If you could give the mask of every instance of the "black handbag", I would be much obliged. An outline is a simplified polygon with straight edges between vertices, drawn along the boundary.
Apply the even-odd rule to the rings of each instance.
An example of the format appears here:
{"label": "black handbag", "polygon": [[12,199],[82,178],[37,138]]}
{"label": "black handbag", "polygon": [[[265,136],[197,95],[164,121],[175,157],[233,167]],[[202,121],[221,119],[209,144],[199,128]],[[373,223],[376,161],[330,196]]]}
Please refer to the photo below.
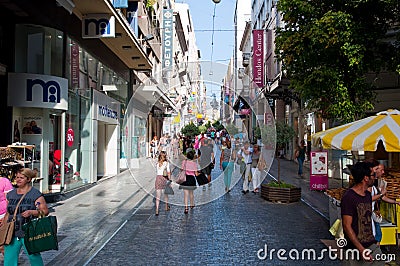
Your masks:
{"label": "black handbag", "polygon": [[209,183],[208,180],[207,176],[204,173],[200,172],[200,174],[196,176],[196,179],[199,186],[204,185],[208,183]]}
{"label": "black handbag", "polygon": [[24,240],[25,246],[27,250],[29,255],[49,250],[58,250],[57,227],[57,220],[55,216],[46,216],[44,217],[40,217],[36,219],[33,219],[29,222],[23,225],[23,229],[25,233]]}

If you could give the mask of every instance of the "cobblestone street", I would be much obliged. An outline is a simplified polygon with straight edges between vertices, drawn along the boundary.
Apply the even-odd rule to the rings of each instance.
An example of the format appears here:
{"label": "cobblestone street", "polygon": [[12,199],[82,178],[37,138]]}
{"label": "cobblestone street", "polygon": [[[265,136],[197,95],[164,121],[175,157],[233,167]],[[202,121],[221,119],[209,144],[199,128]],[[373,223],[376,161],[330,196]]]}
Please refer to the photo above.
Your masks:
{"label": "cobblestone street", "polygon": [[[183,214],[183,207],[172,207],[170,212],[161,211],[159,216],[154,216],[153,199],[149,197],[145,204],[105,246],[91,261],[88,265],[165,265],[169,264],[188,265],[242,265],[246,264],[273,265],[298,265],[300,261],[278,261],[275,251],[273,259],[260,260],[256,253],[267,245],[269,250],[274,249],[297,249],[300,253],[304,249],[313,249],[318,253],[325,247],[319,239],[330,239],[327,221],[302,202],[287,204],[277,204],[268,202],[253,193],[243,195],[237,186],[232,192],[211,203],[190,210],[188,215]],[[321,261],[315,262],[304,260],[301,265],[321,265]],[[324,265],[339,265],[338,261],[329,261],[327,257],[323,262]]]}

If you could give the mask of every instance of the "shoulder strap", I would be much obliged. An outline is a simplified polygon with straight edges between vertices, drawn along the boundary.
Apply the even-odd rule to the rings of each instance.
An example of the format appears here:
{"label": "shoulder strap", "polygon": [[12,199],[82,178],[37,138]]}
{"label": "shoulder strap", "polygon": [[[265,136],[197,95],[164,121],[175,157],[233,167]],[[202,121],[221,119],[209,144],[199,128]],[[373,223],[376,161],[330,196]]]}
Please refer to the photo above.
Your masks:
{"label": "shoulder strap", "polygon": [[21,202],[22,202],[22,201],[26,195],[31,189],[29,189],[26,193],[25,192],[19,201],[14,212],[13,219],[14,220],[16,219],[16,215]]}

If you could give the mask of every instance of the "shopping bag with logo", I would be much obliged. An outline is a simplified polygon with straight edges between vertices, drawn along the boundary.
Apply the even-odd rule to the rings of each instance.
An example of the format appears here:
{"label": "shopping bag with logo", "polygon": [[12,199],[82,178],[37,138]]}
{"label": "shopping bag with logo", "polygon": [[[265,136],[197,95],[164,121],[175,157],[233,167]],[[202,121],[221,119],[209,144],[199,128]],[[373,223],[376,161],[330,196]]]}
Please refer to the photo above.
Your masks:
{"label": "shopping bag with logo", "polygon": [[24,242],[29,255],[49,250],[58,250],[57,227],[57,220],[55,216],[46,216],[44,217],[40,217],[36,219],[33,219],[29,222],[23,225],[23,229],[25,233]]}
{"label": "shopping bag with logo", "polygon": [[6,245],[10,244],[14,233],[14,227],[16,219],[16,215],[18,211],[20,204],[27,193],[27,191],[21,198],[18,203],[14,212],[12,220],[8,222],[9,217],[9,213],[7,212],[3,219],[3,222],[0,228],[0,245]]}

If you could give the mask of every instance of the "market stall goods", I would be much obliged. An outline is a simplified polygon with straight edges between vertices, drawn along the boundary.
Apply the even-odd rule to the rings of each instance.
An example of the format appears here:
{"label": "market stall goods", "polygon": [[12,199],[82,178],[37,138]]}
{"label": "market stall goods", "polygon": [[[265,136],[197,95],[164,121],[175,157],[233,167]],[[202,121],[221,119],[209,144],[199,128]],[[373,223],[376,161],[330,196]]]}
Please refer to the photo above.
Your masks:
{"label": "market stall goods", "polygon": [[325,194],[328,196],[333,198],[337,200],[337,201],[341,201],[341,199],[344,194],[347,190],[347,188],[336,188],[334,189],[330,189],[326,190]]}

